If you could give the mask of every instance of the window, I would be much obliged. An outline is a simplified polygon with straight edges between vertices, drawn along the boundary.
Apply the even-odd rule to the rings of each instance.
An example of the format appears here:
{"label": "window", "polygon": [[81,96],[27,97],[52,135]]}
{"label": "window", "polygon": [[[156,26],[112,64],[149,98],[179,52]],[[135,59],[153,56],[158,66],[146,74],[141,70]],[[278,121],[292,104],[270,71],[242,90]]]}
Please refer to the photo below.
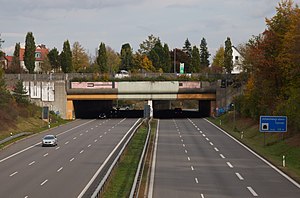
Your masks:
{"label": "window", "polygon": [[239,57],[240,56],[235,56],[235,60],[238,61]]}
{"label": "window", "polygon": [[39,52],[35,52],[35,58],[41,58],[41,53]]}

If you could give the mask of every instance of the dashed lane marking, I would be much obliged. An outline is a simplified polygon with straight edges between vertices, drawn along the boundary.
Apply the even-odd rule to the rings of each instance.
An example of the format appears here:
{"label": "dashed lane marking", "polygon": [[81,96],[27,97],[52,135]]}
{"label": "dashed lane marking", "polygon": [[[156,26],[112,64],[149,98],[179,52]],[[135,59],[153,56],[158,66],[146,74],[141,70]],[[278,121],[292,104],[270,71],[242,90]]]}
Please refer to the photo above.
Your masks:
{"label": "dashed lane marking", "polygon": [[44,180],[40,185],[42,186],[49,181],[48,180],[48,179]]}
{"label": "dashed lane marking", "polygon": [[64,167],[60,167],[57,171],[58,172],[60,172],[63,168]]}
{"label": "dashed lane marking", "polygon": [[252,187],[247,187],[247,188],[251,193],[254,197],[257,197],[258,195],[253,189]]}
{"label": "dashed lane marking", "polygon": [[232,168],[233,168],[233,166],[230,162],[226,162],[229,167]]}
{"label": "dashed lane marking", "polygon": [[30,166],[34,164],[35,162],[36,161],[32,161],[32,162],[28,164]]}
{"label": "dashed lane marking", "polygon": [[222,154],[220,154],[220,157],[223,159],[225,159],[225,156]]}
{"label": "dashed lane marking", "polygon": [[17,171],[13,173],[8,176],[12,177],[17,174],[19,173]]}
{"label": "dashed lane marking", "polygon": [[244,180],[244,178],[239,174],[241,173],[235,173],[236,175],[239,179],[240,180]]}

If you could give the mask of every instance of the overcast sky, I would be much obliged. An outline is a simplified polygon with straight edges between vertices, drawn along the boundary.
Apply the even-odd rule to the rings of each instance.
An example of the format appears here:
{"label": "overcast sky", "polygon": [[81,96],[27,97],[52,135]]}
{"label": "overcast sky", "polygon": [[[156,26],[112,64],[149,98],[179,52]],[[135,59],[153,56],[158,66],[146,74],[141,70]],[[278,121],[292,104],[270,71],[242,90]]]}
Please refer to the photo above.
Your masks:
{"label": "overcast sky", "polygon": [[[266,28],[265,19],[274,16],[276,12],[275,8],[278,4],[279,0],[1,0],[0,13],[0,28],[1,38],[6,41],[2,44],[2,49],[8,54],[12,55],[14,48],[16,42],[24,43],[27,32],[33,32],[36,44],[44,44],[51,49],[55,47],[60,51],[64,41],[68,39],[72,45],[76,40],[93,56],[101,41],[118,52],[124,43],[130,43],[134,51],[139,50],[139,44],[146,39],[151,34],[160,38],[161,41],[168,44],[170,49],[182,47],[187,37],[190,40],[191,44],[199,46],[200,40],[204,37],[207,41],[210,53],[214,55],[216,50],[224,43],[227,37],[230,37],[233,44],[236,45],[247,42],[252,35],[257,35],[262,32]],[[300,0],[294,0],[295,3],[299,4]]]}

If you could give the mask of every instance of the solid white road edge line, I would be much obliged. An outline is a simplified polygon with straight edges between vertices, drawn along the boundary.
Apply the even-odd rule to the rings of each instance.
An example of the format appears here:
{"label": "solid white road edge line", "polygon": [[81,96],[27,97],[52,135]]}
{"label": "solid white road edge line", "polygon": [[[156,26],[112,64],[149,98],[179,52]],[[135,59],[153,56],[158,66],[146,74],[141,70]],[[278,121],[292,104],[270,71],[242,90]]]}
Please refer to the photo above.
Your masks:
{"label": "solid white road edge line", "polygon": [[153,156],[151,171],[150,180],[148,195],[148,198],[152,198],[153,196],[153,191],[154,181],[155,173],[156,159],[157,151],[158,139],[159,125],[159,121],[161,120],[158,120],[157,124],[157,128],[155,142]]}
{"label": "solid white road edge line", "polygon": [[[39,142],[35,144],[26,148],[11,155],[7,157],[0,160],[0,163],[9,159],[28,150],[42,143],[40,142]],[[92,120],[77,126],[72,128],[57,135],[58,136],[68,132],[72,130],[82,126],[91,122],[95,120],[96,119]]]}
{"label": "solid white road edge line", "polygon": [[262,157],[245,145],[232,136],[222,129],[217,126],[213,123],[206,119],[203,119],[218,129],[229,137],[235,141],[251,153],[268,165],[273,169],[276,171],[297,187],[300,188],[300,184],[298,183],[287,175],[272,164],[268,161]]}

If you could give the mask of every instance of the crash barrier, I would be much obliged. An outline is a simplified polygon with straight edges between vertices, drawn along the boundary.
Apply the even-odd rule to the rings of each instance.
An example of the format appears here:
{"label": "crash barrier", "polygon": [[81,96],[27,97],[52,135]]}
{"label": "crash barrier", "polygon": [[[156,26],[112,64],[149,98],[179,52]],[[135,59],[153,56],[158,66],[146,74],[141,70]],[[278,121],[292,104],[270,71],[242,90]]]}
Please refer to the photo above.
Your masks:
{"label": "crash barrier", "polygon": [[0,145],[5,143],[16,138],[23,136],[32,134],[32,132],[21,132],[23,133],[14,134],[16,135],[11,135],[11,136],[6,138],[2,140],[0,140]]}
{"label": "crash barrier", "polygon": [[98,170],[95,175],[90,181],[87,186],[78,197],[79,198],[84,197],[82,198],[89,197],[96,198],[100,197],[101,193],[102,193],[107,182],[112,172],[112,171],[116,165],[125,149],[128,144],[137,130],[141,125],[143,123],[143,119],[140,118],[129,130],[123,138],[110,154],[103,163]]}
{"label": "crash barrier", "polygon": [[143,173],[145,163],[146,152],[148,149],[149,142],[151,133],[151,123],[152,119],[151,119],[149,120],[148,121],[148,128],[147,137],[144,146],[139,162],[135,177],[131,190],[129,198],[137,197],[138,196],[141,182],[141,178]]}

